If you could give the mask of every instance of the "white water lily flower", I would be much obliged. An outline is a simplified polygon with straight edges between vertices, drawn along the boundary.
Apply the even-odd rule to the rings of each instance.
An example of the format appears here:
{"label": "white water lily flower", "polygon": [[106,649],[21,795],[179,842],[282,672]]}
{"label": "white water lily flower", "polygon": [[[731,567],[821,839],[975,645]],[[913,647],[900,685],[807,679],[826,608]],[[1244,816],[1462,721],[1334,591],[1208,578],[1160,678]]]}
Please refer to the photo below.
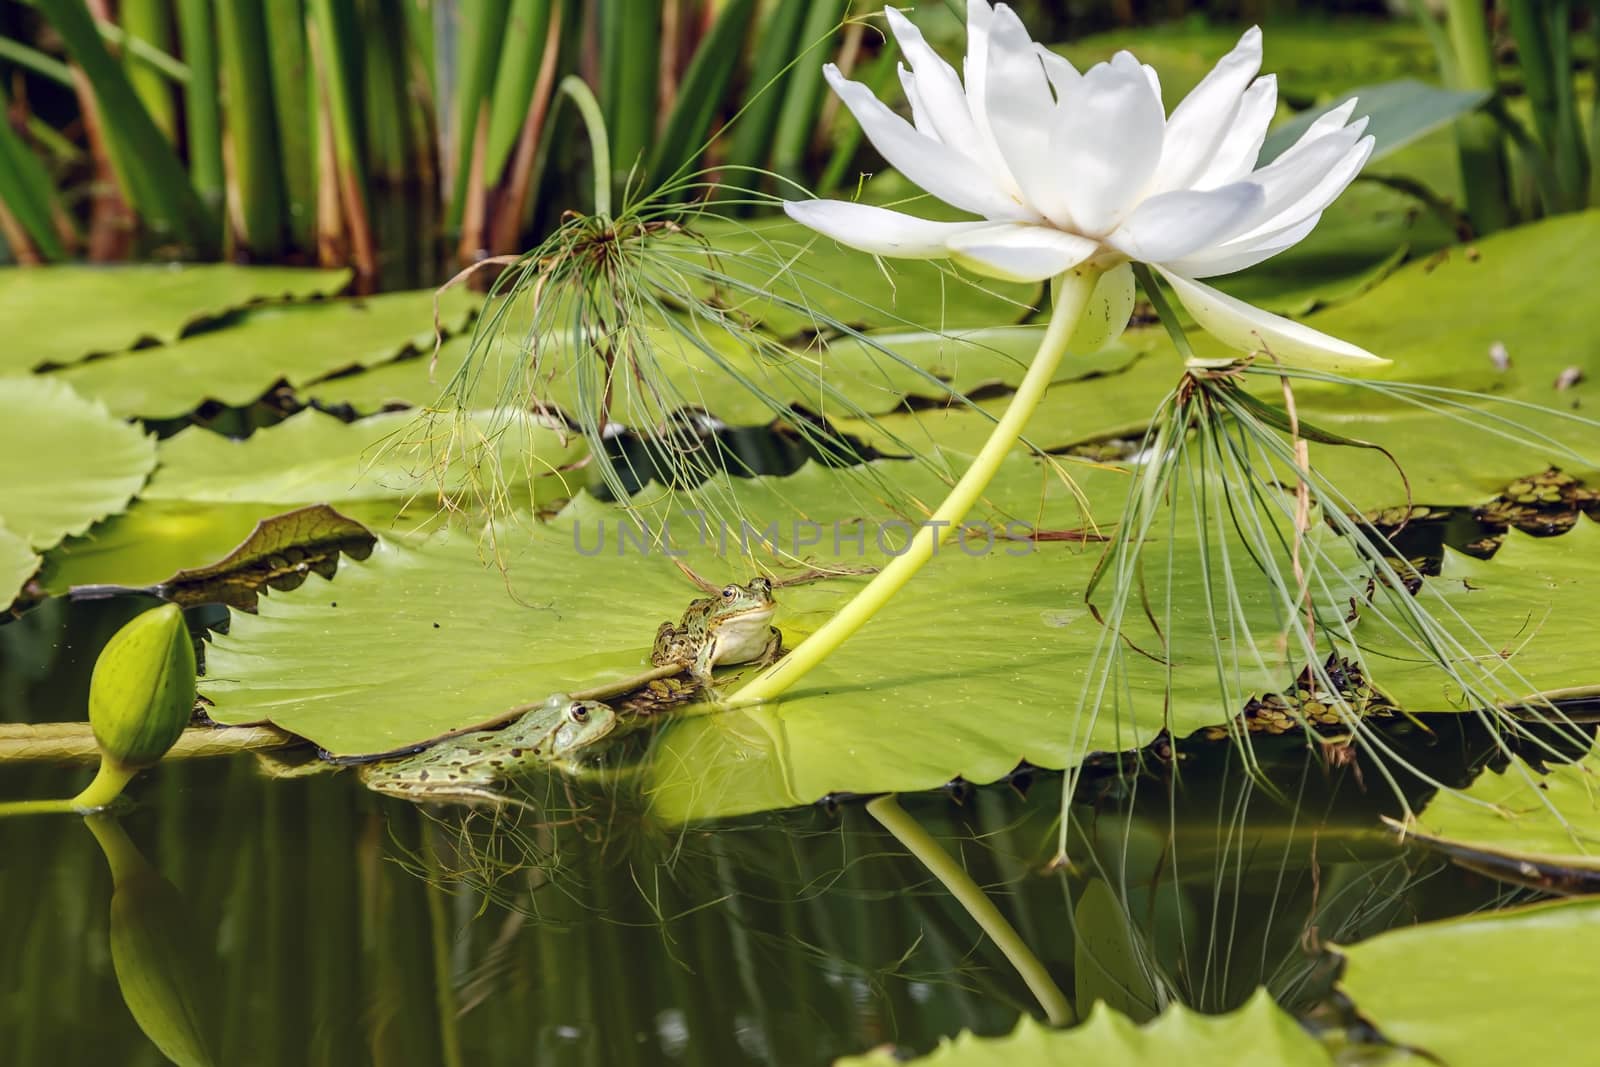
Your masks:
{"label": "white water lily flower", "polygon": [[1326,208],[1355,177],[1373,149],[1364,118],[1351,123],[1354,99],[1318,118],[1295,144],[1270,164],[1256,167],[1276,101],[1275,77],[1260,76],[1261,32],[1253,27],[1170,114],[1164,112],[1157,73],[1125,51],[1081,74],[1068,60],[1034,43],[1010,7],[968,0],[965,81],[929,47],[916,27],[891,8],[885,14],[911,69],[899,71],[914,121],[907,123],[859,83],[846,80],[832,63],[825,67],[827,79],[885,159],[929,194],[982,220],[937,222],[874,206],[831,199],[787,202],[790,217],[840,242],[879,256],[952,259],[991,277],[1019,281],[1048,279],[1086,263],[1104,269],[1086,325],[1074,336],[1074,348],[1112,339],[1124,329],[1135,299],[1130,260],[1146,263],[1162,275],[1200,326],[1233,348],[1266,353],[1288,364],[1347,370],[1387,363],[1363,349],[1228,296],[1196,279],[1231,273],[1265,260],[1306,238]]}

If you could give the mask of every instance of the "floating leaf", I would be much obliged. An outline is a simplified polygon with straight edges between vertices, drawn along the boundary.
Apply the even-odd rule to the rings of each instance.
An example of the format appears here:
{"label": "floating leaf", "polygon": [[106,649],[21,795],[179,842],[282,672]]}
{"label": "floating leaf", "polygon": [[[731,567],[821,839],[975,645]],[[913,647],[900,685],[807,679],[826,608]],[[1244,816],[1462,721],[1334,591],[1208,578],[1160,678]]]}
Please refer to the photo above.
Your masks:
{"label": "floating leaf", "polygon": [[[933,1053],[909,1061],[922,1067],[1012,1067],[1017,1064],[1071,1064],[1162,1065],[1181,1063],[1188,1067],[1232,1067],[1243,1062],[1242,1051],[1248,1050],[1248,1062],[1295,1067],[1299,1065],[1330,1065],[1334,1062],[1329,1052],[1261,989],[1242,1008],[1225,1015],[1202,1015],[1176,1003],[1154,1021],[1142,1027],[1100,1002],[1086,1020],[1074,1029],[1053,1030],[1025,1016],[1009,1035],[996,1038],[979,1037],[966,1030],[954,1039],[945,1039]],[[838,1061],[836,1067],[885,1067],[906,1062],[887,1049]]]}
{"label": "floating leaf", "polygon": [[350,271],[270,267],[243,267],[221,264],[119,266],[60,266],[0,269],[0,333],[10,339],[0,352],[0,373],[31,370],[44,365],[68,365],[91,355],[123,351],[143,341],[172,342],[196,321],[269,300],[302,298],[339,292],[348,283]]}
{"label": "floating leaf", "polygon": [[[1586,415],[1586,400],[1600,376],[1600,325],[1588,309],[1588,266],[1600,237],[1600,210],[1515,228],[1478,242],[1471,253],[1456,248],[1439,261],[1410,263],[1364,296],[1308,317],[1308,324],[1395,360],[1394,379],[1435,387],[1466,389]],[[1600,428],[1470,397],[1450,398],[1466,404],[1465,422],[1385,395],[1382,381],[1356,387],[1301,383],[1295,387],[1300,414],[1331,432],[1385,446],[1405,470],[1414,503],[1469,506],[1487,499],[1513,477],[1549,466],[1600,467]],[[1026,435],[1040,448],[1055,449],[1141,429],[1179,376],[1178,361],[1165,339],[1152,338],[1148,354],[1124,372],[1052,386],[1029,423]],[[844,419],[841,427],[882,448],[894,436],[907,441],[934,440],[949,448],[974,450],[1009,398],[981,400],[984,415],[960,407],[881,416],[876,425]],[[1362,450],[1312,446],[1313,467],[1345,493],[1351,511],[1406,503],[1407,486],[1386,458]],[[1509,428],[1495,419],[1511,419],[1525,438],[1546,434],[1548,442],[1513,443],[1495,434]],[[1249,379],[1251,389],[1278,403],[1279,382],[1264,375]],[[1559,392],[1554,384],[1565,367],[1584,368],[1587,379]],[[1200,356],[1223,355],[1226,350],[1201,332],[1190,335]],[[1498,371],[1488,353],[1499,342],[1510,352],[1510,370]],[[1537,283],[1508,285],[1506,278],[1538,279]],[[1564,448],[1590,459],[1578,464]]]}
{"label": "floating leaf", "polygon": [[103,404],[83,398],[62,382],[40,377],[0,379],[0,484],[5,487],[0,500],[0,519],[11,532],[37,549],[49,547],[68,534],[82,533],[95,521],[123,509],[156,464],[156,443],[138,428],[112,417]]}
{"label": "floating leaf", "polygon": [[[1590,636],[1574,622],[1588,616],[1600,586],[1600,525],[1584,517],[1568,534],[1541,539],[1513,530],[1502,547],[1490,560],[1475,559],[1447,549],[1439,577],[1425,577],[1420,601],[1462,645],[1457,664],[1465,674],[1470,665],[1484,666],[1515,699],[1556,692],[1568,696],[1600,691],[1600,673],[1595,667]],[[1355,630],[1356,638],[1384,651],[1368,659],[1375,684],[1403,707],[1431,710],[1462,706],[1463,692],[1419,651],[1395,645],[1392,631],[1371,612],[1365,612]]]}
{"label": "floating leaf", "polygon": [[[1064,767],[1091,750],[1135,748],[1167,725],[1183,734],[1217,719],[1211,630],[1200,609],[1201,567],[1179,568],[1168,632],[1177,661],[1170,672],[1154,659],[1131,654],[1120,685],[1133,695],[1136,717],[1111,711],[1083,722],[1073,712],[1102,632],[1080,600],[1100,553],[1095,546],[1003,540],[1002,518],[989,510],[990,532],[950,546],[892,605],[778,705],[748,713],[685,717],[663,733],[655,755],[655,803],[673,818],[688,818],[708,796],[718,813],[811,802],[832,791],[869,792],[933,787],[959,774],[977,782],[998,779],[1024,758],[1041,766]],[[345,565],[331,587],[313,578],[301,591],[265,599],[256,618],[239,618],[212,651],[206,688],[221,722],[269,719],[338,753],[381,751],[479,721],[550,693],[627,677],[643,668],[656,623],[679,615],[694,591],[666,558],[619,544],[615,508],[576,507],[558,524],[503,552],[504,577],[458,536],[411,551],[382,543],[368,562]],[[767,530],[787,553],[816,553],[843,566],[880,561],[910,526],[866,505],[846,475],[813,465],[788,478],[752,478],[706,491],[737,494],[748,532],[724,528],[696,538],[695,494],[685,496],[673,538],[703,573],[743,578],[751,565],[707,558],[719,541],[733,550]],[[1239,590],[1261,645],[1239,666],[1240,685],[1279,685],[1294,673],[1265,635],[1277,632],[1276,601],[1264,586]],[[783,589],[779,621],[791,644],[825,620],[860,585],[857,577]],[[1041,468],[1019,458],[992,491],[990,509],[1029,500],[1037,523],[1069,524],[1078,504],[1062,485],[1041,504]],[[1125,482],[1117,472],[1087,471],[1084,480],[1091,499],[1110,499]],[[1142,623],[1130,626],[1130,640],[1158,646]],[[895,473],[917,479],[921,468],[901,464]]]}
{"label": "floating leaf", "polygon": [[1465,791],[1440,790],[1421,813],[1403,821],[1385,820],[1403,836],[1422,840],[1470,866],[1517,881],[1556,889],[1591,888],[1600,883],[1600,760],[1593,752],[1575,763],[1555,763],[1542,771],[1515,758],[1508,767],[1484,772]]}
{"label": "floating leaf", "polygon": [[[151,418],[173,418],[190,412],[209,399],[234,407],[255,401],[280,380],[297,387],[343,370],[382,363],[409,349],[431,349],[434,341],[434,291],[426,290],[388,294],[361,300],[333,300],[252,310],[234,324],[155,348],[142,349],[86,363],[57,373],[86,396],[99,398],[118,414]],[[448,332],[459,329],[467,320],[477,299],[457,288],[440,296],[441,325]]]}
{"label": "floating leaf", "polygon": [[314,409],[307,409],[241,440],[229,439],[195,426],[161,443],[161,466],[142,495],[143,499],[291,504],[423,497],[433,500],[441,489],[455,495],[470,487],[476,468],[461,456],[480,457],[486,449],[501,452],[499,467],[519,480],[501,489],[524,489],[533,483],[555,499],[567,499],[577,490],[571,475],[561,473],[586,455],[582,440],[535,417],[485,414],[468,419],[461,431],[447,418],[430,427],[408,412],[389,413],[349,423]]}
{"label": "floating leaf", "polygon": [[0,524],[0,612],[4,611],[15,599],[29,579],[39,567],[40,561],[26,541],[9,532],[4,526]]}
{"label": "floating leaf", "polygon": [[[298,587],[311,572],[330,579],[336,571],[341,553],[360,560],[368,556],[376,539],[365,527],[322,503],[260,520],[249,536],[224,558],[203,567],[182,570],[142,590],[185,606],[219,602],[246,611],[254,611],[258,592],[262,587],[283,591]],[[103,588],[120,591],[125,587],[78,586],[70,590],[75,597],[91,596]]]}
{"label": "floating leaf", "polygon": [[[1385,933],[1339,951],[1346,959],[1340,987],[1387,1039],[1451,1067],[1496,1067],[1509,1063],[1550,1064],[1578,1062],[1573,1028],[1562,1021],[1585,1019],[1591,1007],[1593,962],[1600,950],[1600,901],[1588,898],[1428,923]],[[1544,1025],[1524,1025],[1529,1020],[1546,1020]]]}
{"label": "floating leaf", "polygon": [[733,281],[715,285],[696,279],[690,285],[696,293],[759,323],[775,336],[787,337],[827,328],[821,317],[859,328],[933,328],[952,330],[990,327],[1022,321],[1036,307],[1043,290],[1039,283],[1006,283],[957,275],[941,264],[919,260],[882,261],[844,247],[785,217],[754,222],[705,219],[695,225],[695,239],[660,247],[663,274],[714,270]]}
{"label": "floating leaf", "polygon": [[[703,409],[730,425],[766,424],[774,417],[774,405],[799,405],[818,413],[833,414],[843,401],[871,414],[895,410],[909,397],[944,399],[992,385],[1015,386],[1022,378],[1043,334],[1043,327],[1021,326],[955,332],[879,331],[870,334],[873,343],[893,350],[893,359],[857,337],[845,337],[818,349],[797,349],[781,360],[755,354],[737,346],[729,335],[706,334],[691,344],[683,334],[666,330],[646,331],[656,341],[652,355],[669,387],[661,395],[641,396],[631,383],[622,383],[613,397],[613,416],[626,426],[649,427],[660,423],[663,408],[684,407]],[[331,379],[306,388],[307,395],[326,405],[347,404],[364,413],[394,405],[425,406],[436,402],[466,353],[470,338],[458,336],[443,346],[436,369],[426,355],[394,361],[359,374]],[[1064,381],[1121,370],[1137,356],[1139,335],[1106,351],[1064,360],[1055,380]],[[559,351],[546,353],[544,383],[532,392],[543,404],[571,413],[577,401],[569,357]],[[505,360],[484,376],[472,402],[486,407],[500,397],[504,376],[513,370]],[[702,349],[702,344],[715,350],[715,359]]]}

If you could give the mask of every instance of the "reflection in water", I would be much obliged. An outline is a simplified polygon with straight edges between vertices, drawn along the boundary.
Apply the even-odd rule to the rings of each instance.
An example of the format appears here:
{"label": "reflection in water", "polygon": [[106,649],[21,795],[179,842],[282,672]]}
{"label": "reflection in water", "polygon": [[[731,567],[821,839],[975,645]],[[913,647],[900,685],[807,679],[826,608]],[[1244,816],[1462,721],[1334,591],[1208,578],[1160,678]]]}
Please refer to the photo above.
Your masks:
{"label": "reflection in water", "polygon": [[[649,825],[621,796],[582,798],[552,785],[545,820],[422,810],[368,796],[349,774],[268,783],[248,760],[169,766],[132,789],[146,803],[125,819],[129,835],[160,866],[164,914],[197,951],[146,956],[215,976],[199,984],[217,999],[212,1040],[218,1062],[435,1064],[536,1058],[539,1063],[818,1063],[888,1041],[919,1049],[963,1027],[1000,1034],[1037,1005],[1014,970],[942,888],[855,801],[687,830]],[[1082,1011],[1096,998],[1143,1018],[1175,998],[1215,1012],[1238,1005],[1262,982],[1295,1011],[1318,1005],[1332,977],[1321,945],[1503,901],[1506,890],[1371,829],[1389,791],[1361,792],[1356,767],[1330,768],[1287,739],[1267,761],[1278,796],[1239,773],[1225,746],[1129,775],[1102,768],[1085,776],[1074,812],[1072,868],[1051,871],[1060,776],[945,795],[903,796],[901,803],[962,862]],[[122,963],[106,953],[113,891],[91,837],[65,819],[0,822],[0,921],[15,955],[0,993],[0,1023],[28,1053],[13,1062],[91,1062],[116,1049],[131,1060],[157,1031],[128,994]],[[1470,738],[1439,725],[1431,750],[1459,766]],[[176,921],[175,885],[188,903]]]}
{"label": "reflection in water", "polygon": [[[0,1043],[12,1063],[161,1063],[158,1045],[180,1062],[271,1064],[650,1064],[669,1062],[819,1064],[890,1041],[920,1051],[962,1028],[1001,1034],[1038,1005],[1013,967],[936,880],[854,800],[684,829],[652,821],[626,783],[586,790],[558,780],[532,784],[533,813],[428,811],[368,794],[349,772],[270,782],[248,758],[168,765],[131,786],[137,809],[96,831],[124,872],[113,880],[92,835],[70,817],[0,820]],[[1142,1019],[1175,999],[1212,1012],[1238,1006],[1262,983],[1293,1011],[1339,1025],[1326,944],[1527,897],[1375,829],[1397,802],[1371,766],[1314,755],[1294,736],[1259,742],[1260,779],[1248,776],[1230,745],[1176,745],[1176,755],[1120,769],[1108,761],[1081,776],[1070,812],[1070,867],[1052,869],[1062,777],[1038,772],[1001,785],[902,797],[899,803],[963,865],[1081,1013],[1097,998]],[[1467,724],[1444,716],[1393,737],[1419,771],[1462,785],[1492,747]],[[0,630],[0,674],[13,679],[11,713],[33,721],[69,716],[82,702],[42,703],[48,687],[9,672],[28,618]],[[0,796],[65,795],[84,770],[0,767]],[[120,618],[58,629],[91,652]]]}

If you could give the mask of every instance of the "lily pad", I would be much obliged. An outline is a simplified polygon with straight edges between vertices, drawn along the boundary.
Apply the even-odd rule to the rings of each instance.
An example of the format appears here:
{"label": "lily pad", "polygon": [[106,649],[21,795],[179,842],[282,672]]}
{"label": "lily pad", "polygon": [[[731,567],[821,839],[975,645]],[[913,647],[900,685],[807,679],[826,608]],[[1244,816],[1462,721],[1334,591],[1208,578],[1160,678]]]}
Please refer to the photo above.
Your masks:
{"label": "lily pad", "polygon": [[1574,1033],[1566,1021],[1586,1019],[1591,1006],[1593,961],[1600,952],[1600,900],[1587,898],[1441,921],[1391,931],[1339,951],[1346,959],[1340,987],[1388,1040],[1421,1052],[1433,1062],[1458,1067],[1487,1067],[1509,1063],[1550,1064],[1574,1062]]}
{"label": "lily pad", "polygon": [[[718,814],[810,802],[833,791],[873,792],[933,787],[958,774],[979,782],[999,778],[1025,758],[1041,766],[1064,767],[1092,750],[1135,748],[1169,725],[1182,734],[1217,719],[1212,634],[1199,609],[1202,568],[1178,564],[1168,629],[1175,665],[1129,654],[1120,684],[1132,698],[1084,722],[1074,712],[1102,632],[1080,601],[1099,549],[1069,543],[986,540],[950,546],[882,614],[779,704],[743,714],[687,716],[664,731],[651,758],[653,800],[665,815],[692,818],[709,796]],[[206,689],[222,722],[269,719],[336,752],[382,751],[482,720],[549,693],[624,678],[643,668],[656,622],[677,616],[694,591],[666,558],[618,545],[614,509],[577,508],[524,544],[501,549],[505,576],[486,564],[481,546],[456,537],[410,551],[382,543],[368,562],[343,566],[337,583],[267,598],[255,619],[240,618],[212,652]],[[789,543],[791,515],[806,515],[816,553],[845,565],[878,560],[909,528],[861,510],[856,481],[814,465],[787,479],[752,479],[708,491],[736,494],[753,530],[772,527],[783,550],[805,555],[805,545]],[[1259,640],[1238,666],[1239,685],[1260,687],[1293,675],[1266,637],[1278,627],[1271,591],[1245,586],[1238,593]],[[779,621],[791,644],[825,620],[864,580],[855,577],[783,589]],[[712,535],[697,555],[687,518],[677,530],[696,567],[714,578],[743,577],[751,565],[707,558],[720,537]],[[1037,465],[1022,459],[1011,464],[996,498],[1041,497]],[[1077,506],[1064,488],[1040,521],[1058,520]],[[1130,625],[1130,640],[1156,646],[1142,622]],[[1116,472],[1091,472],[1112,486],[1123,481]],[[684,513],[703,498],[685,494]],[[612,524],[602,544],[596,524]],[[421,670],[431,681],[403,682]]]}
{"label": "lily pad", "polygon": [[[1014,387],[1022,378],[1042,336],[1044,327],[1019,326],[944,333],[925,331],[874,331],[871,343],[847,336],[819,348],[796,349],[782,358],[741,348],[727,335],[705,334],[692,343],[681,333],[660,328],[648,334],[656,341],[652,354],[667,386],[658,394],[644,394],[629,381],[613,394],[613,417],[633,428],[659,426],[665,413],[680,408],[703,410],[731,425],[766,424],[780,408],[795,404],[825,414],[844,412],[880,413],[897,409],[909,397],[944,399],[994,385]],[[305,394],[326,405],[346,404],[363,413],[396,405],[423,406],[434,404],[469,349],[470,337],[460,336],[443,345],[436,368],[428,355],[394,361],[358,374],[338,377],[305,388]],[[1137,357],[1139,334],[1102,352],[1064,360],[1054,380],[1065,381],[1120,370]],[[579,402],[573,375],[550,369],[533,395],[542,404],[571,414]],[[500,397],[508,367],[503,363],[484,377],[472,403],[487,407]],[[548,354],[546,367],[563,368],[562,353]],[[876,344],[893,350],[893,359],[874,348]]]}
{"label": "lily pad", "polygon": [[0,269],[0,334],[10,339],[0,349],[0,373],[31,370],[40,366],[72,364],[91,355],[122,351],[144,341],[172,342],[195,322],[269,300],[298,299],[337,292],[349,282],[350,271],[270,267],[242,267],[219,264],[119,266],[59,266]]}
{"label": "lily pad", "polygon": [[[258,526],[285,512],[285,504],[269,502],[226,503],[139,499],[125,512],[96,525],[87,535],[67,539],[48,553],[37,581],[48,596],[67,595],[74,587],[97,586],[147,588],[159,585],[186,569],[203,568],[228,556],[250,537]],[[397,501],[388,499],[369,501],[340,501],[340,513],[397,541],[409,538],[415,525],[430,529],[435,525],[433,508],[401,522]]]}
{"label": "lily pad", "polygon": [[40,561],[26,541],[10,532],[0,525],[0,613],[10,606],[24,585],[38,568]]}
{"label": "lily pad", "polygon": [[[248,312],[238,322],[169,344],[96,360],[56,373],[85,395],[99,399],[117,414],[150,418],[172,418],[188,413],[209,399],[234,407],[252,402],[281,380],[297,387],[346,369],[382,363],[409,349],[431,348],[434,341],[434,291],[425,290],[388,294],[361,300],[335,300],[262,308]],[[440,296],[441,325],[448,333],[464,326],[476,303],[475,296],[456,288]]]}
{"label": "lily pad", "polygon": [[0,501],[0,520],[15,535],[36,549],[48,548],[66,535],[83,533],[95,521],[124,509],[156,464],[156,442],[138,428],[111,416],[103,404],[84,398],[60,381],[39,377],[0,379],[0,485],[6,486]]}
{"label": "lily pad", "polygon": [[[933,1053],[909,1061],[922,1067],[1012,1067],[1017,1064],[1069,1064],[1162,1065],[1181,1063],[1191,1067],[1235,1067],[1248,1049],[1248,1062],[1295,1067],[1302,1065],[1330,1065],[1334,1062],[1328,1050],[1274,1002],[1267,990],[1261,989],[1242,1007],[1227,1015],[1203,1015],[1175,1003],[1154,1021],[1142,1027],[1100,1002],[1079,1027],[1055,1031],[1025,1016],[1010,1034],[999,1038],[981,1038],[967,1031],[943,1041]],[[839,1060],[836,1067],[885,1067],[906,1062],[888,1049]]]}
{"label": "lily pad", "polygon": [[[180,570],[163,580],[141,590],[187,606],[219,602],[245,611],[254,611],[261,588],[280,590],[297,588],[311,572],[330,579],[336,571],[341,553],[360,560],[369,555],[376,538],[362,525],[321,503],[261,520],[246,539],[225,557],[204,566]],[[75,586],[71,591],[76,599],[102,592],[122,592],[126,587]]]}
{"label": "lily pad", "polygon": [[1505,872],[1518,881],[1562,888],[1570,882],[1593,886],[1600,871],[1600,757],[1592,752],[1577,762],[1553,764],[1543,771],[1515,758],[1508,767],[1484,772],[1465,791],[1441,790],[1421,813],[1401,821],[1385,819],[1402,836],[1418,839],[1480,870]]}
{"label": "lily pad", "polygon": [[[1469,678],[1488,673],[1508,701],[1548,694],[1570,696],[1600,691],[1600,670],[1595,665],[1590,637],[1578,621],[1588,617],[1600,586],[1600,524],[1583,517],[1571,531],[1559,537],[1539,538],[1514,530],[1491,560],[1480,560],[1447,549],[1440,576],[1425,578],[1419,601],[1460,644],[1455,663]],[[1394,645],[1392,632],[1368,611],[1355,628],[1357,639],[1366,642],[1374,682],[1404,708],[1437,709],[1463,705],[1463,692],[1415,651]]]}
{"label": "lily pad", "polygon": [[1016,284],[968,277],[930,260],[881,260],[844,247],[787,218],[751,222],[708,220],[695,225],[696,240],[660,247],[664,274],[682,270],[687,277],[711,267],[734,282],[715,286],[697,279],[690,283],[691,290],[761,324],[772,334],[785,338],[818,331],[827,332],[827,319],[860,328],[935,329],[946,331],[991,327],[1023,321],[1037,306],[1043,291],[1039,283]]}
{"label": "lily pad", "polygon": [[519,475],[522,480],[498,487],[503,491],[526,489],[531,482],[545,488],[547,498],[565,500],[577,491],[577,479],[564,471],[586,455],[582,439],[532,416],[476,416],[459,429],[447,418],[431,425],[406,412],[389,413],[350,423],[311,408],[241,440],[229,439],[195,426],[161,444],[161,465],[143,495],[144,499],[225,502],[264,502],[289,505],[360,500],[404,500],[420,495],[432,498],[441,490],[453,496],[469,490],[475,465],[462,457],[479,458],[488,450],[499,452],[499,469]]}
{"label": "lily pad", "polygon": [[[1416,503],[1465,505],[1480,502],[1517,475],[1551,465],[1600,467],[1600,428],[1562,418],[1560,413],[1587,415],[1600,374],[1600,328],[1588,310],[1588,265],[1600,237],[1600,212],[1588,212],[1516,228],[1439,258],[1407,265],[1363,296],[1309,316],[1306,323],[1394,360],[1393,379],[1438,388],[1469,390],[1553,409],[1540,413],[1461,396],[1451,398],[1466,405],[1467,422],[1384,395],[1381,382],[1369,386],[1297,385],[1300,414],[1335,433],[1387,446],[1404,468]],[[1146,356],[1121,373],[1052,386],[1028,425],[1027,437],[1041,449],[1063,448],[1114,433],[1135,432],[1148,422],[1160,398],[1177,383],[1180,366],[1168,341],[1152,336]],[[933,439],[951,448],[974,450],[1009,399],[1001,396],[979,403],[988,415],[952,408],[880,416],[878,424],[844,421],[842,427],[874,444]],[[1343,490],[1355,510],[1405,503],[1407,487],[1384,458],[1368,450],[1314,446],[1314,467]],[[1496,418],[1509,420],[1552,441],[1516,445],[1496,435]],[[1201,356],[1221,355],[1222,347],[1202,333],[1190,337]],[[1556,383],[1568,366],[1584,371],[1584,379],[1561,390]],[[1509,370],[1498,370],[1489,353],[1499,343],[1511,357]],[[1249,386],[1265,395],[1278,392],[1277,381],[1262,375]],[[1576,465],[1567,448],[1594,462]]]}

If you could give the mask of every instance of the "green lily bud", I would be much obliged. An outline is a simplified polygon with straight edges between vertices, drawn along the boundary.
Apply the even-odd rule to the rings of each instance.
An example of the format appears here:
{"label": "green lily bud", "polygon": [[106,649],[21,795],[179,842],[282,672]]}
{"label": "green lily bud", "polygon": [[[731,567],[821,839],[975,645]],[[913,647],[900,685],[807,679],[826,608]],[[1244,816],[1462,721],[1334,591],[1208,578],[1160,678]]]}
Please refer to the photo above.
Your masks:
{"label": "green lily bud", "polygon": [[196,664],[193,647],[179,607],[170,603],[136,616],[111,638],[96,661],[90,687],[88,716],[103,757],[130,771],[155,764],[176,741],[191,718],[196,692]]}

